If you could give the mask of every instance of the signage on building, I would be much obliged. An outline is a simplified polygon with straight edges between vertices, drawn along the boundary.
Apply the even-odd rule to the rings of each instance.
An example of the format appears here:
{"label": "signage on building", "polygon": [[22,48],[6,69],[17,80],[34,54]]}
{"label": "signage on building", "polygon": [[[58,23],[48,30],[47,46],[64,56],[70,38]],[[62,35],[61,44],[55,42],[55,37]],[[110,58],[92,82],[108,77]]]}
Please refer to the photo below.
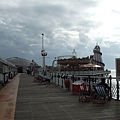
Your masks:
{"label": "signage on building", "polygon": [[120,58],[116,58],[116,76],[117,80],[120,80]]}

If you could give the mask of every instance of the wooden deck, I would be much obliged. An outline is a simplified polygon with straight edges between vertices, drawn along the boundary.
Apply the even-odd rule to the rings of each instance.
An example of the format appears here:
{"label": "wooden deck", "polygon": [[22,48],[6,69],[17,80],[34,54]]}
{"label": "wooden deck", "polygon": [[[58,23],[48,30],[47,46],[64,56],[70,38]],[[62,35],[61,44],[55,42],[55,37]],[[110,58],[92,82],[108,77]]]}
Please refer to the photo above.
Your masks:
{"label": "wooden deck", "polygon": [[20,74],[20,76],[18,75],[11,80],[0,92],[0,120],[120,120],[120,113],[119,115],[120,107],[120,101],[116,101],[114,100],[106,102],[108,103],[102,104],[94,104],[91,102],[78,102],[78,95],[72,94],[72,92],[68,91],[67,90],[53,84],[47,85],[38,85],[38,83],[34,83],[33,81],[33,77],[29,75],[25,74]]}
{"label": "wooden deck", "polygon": [[18,88],[19,82],[19,74],[15,76],[10,82],[6,84],[7,85],[3,87],[5,88],[1,87],[2,89],[0,91],[0,120],[14,120],[14,116],[16,105],[16,101]]}

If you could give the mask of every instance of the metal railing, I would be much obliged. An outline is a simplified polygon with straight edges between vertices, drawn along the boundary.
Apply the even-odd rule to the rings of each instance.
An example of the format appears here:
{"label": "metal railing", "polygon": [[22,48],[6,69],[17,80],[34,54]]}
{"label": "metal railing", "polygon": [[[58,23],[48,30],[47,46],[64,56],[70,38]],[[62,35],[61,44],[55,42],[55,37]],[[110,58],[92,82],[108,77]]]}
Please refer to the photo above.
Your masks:
{"label": "metal railing", "polygon": [[[89,85],[91,85],[99,83],[103,77],[99,76],[90,75],[86,76],[88,75],[82,76],[84,75],[80,75],[76,74],[78,75],[72,74],[73,75],[69,74],[65,74],[57,72],[56,72],[52,74],[52,81],[58,86],[62,86],[60,87],[65,88],[64,80],[65,81],[67,79],[69,79],[70,83],[70,90],[72,90],[72,83],[73,83],[77,80],[81,80],[81,78],[84,82],[88,82]],[[120,91],[119,86],[119,81],[116,80],[116,77],[112,77],[110,74],[110,76],[106,76],[105,79],[106,79],[106,83],[109,85],[110,89],[110,98],[117,100],[119,100],[120,97],[119,92]]]}

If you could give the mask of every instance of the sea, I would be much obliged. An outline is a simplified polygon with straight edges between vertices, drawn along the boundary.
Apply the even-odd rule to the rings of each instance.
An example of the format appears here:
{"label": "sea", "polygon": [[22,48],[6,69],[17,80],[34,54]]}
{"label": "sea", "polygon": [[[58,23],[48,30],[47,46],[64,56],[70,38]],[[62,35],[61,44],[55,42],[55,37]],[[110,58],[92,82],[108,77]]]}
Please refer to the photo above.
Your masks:
{"label": "sea", "polygon": [[109,70],[111,71],[110,75],[113,77],[116,77],[116,70],[114,69]]}
{"label": "sea", "polygon": [[[112,92],[112,98],[117,99],[117,93],[116,95],[117,89],[115,89],[117,84],[116,77],[116,71],[117,70],[113,69],[112,68],[110,76],[111,74],[112,77],[112,90],[113,94]],[[119,90],[119,101],[120,99],[120,88]],[[119,83],[119,89],[120,87],[120,79],[118,83]]]}
{"label": "sea", "polygon": [[109,70],[111,71],[110,75],[112,76],[112,85],[116,85],[117,81],[116,83],[116,70],[114,69]]}

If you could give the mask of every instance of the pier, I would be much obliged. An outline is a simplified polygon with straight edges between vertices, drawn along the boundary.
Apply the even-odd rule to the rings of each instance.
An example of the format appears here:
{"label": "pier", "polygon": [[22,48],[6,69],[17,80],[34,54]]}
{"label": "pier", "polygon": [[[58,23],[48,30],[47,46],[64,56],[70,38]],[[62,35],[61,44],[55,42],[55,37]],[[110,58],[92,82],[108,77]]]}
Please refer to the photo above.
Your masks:
{"label": "pier", "polygon": [[120,113],[119,115],[120,107],[120,103],[119,101],[111,100],[104,104],[94,104],[91,102],[78,102],[78,95],[73,94],[72,92],[65,89],[60,86],[56,86],[55,84],[44,84],[40,85],[37,83],[33,82],[33,76],[23,73],[21,74],[17,74],[0,92],[0,120],[104,120],[102,119],[109,120],[119,120],[120,118]]}

